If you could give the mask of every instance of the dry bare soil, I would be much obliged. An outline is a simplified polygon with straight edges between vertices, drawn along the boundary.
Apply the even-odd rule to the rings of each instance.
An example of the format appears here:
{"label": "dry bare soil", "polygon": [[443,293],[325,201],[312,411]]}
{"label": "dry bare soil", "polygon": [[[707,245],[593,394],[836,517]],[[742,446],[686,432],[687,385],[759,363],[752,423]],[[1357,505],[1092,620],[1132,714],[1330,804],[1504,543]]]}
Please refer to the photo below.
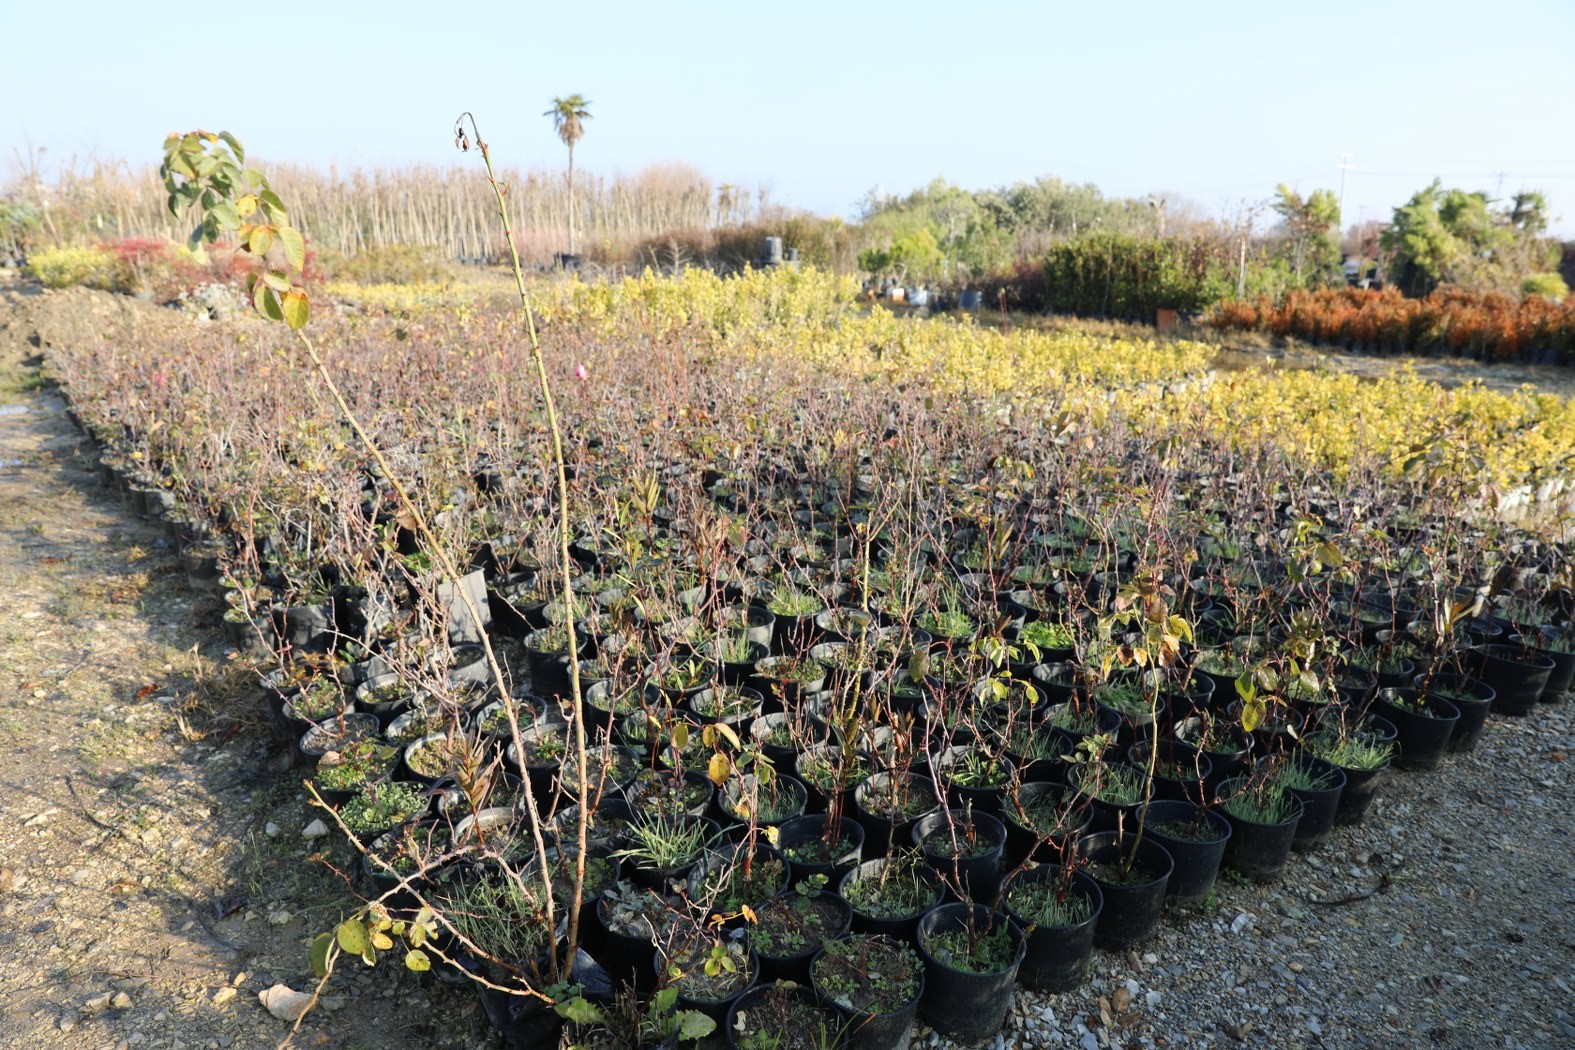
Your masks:
{"label": "dry bare soil", "polygon": [[[183,571],[159,530],[134,518],[96,479],[92,450],[63,414],[64,402],[38,379],[36,368],[49,347],[107,325],[135,324],[153,305],[85,291],[36,294],[0,289],[0,731],[5,742],[0,792],[0,1047],[272,1047],[290,1027],[262,1010],[257,994],[277,981],[310,990],[306,942],[355,905],[342,879],[311,854],[344,869],[349,851],[333,839],[306,841],[300,833],[312,818],[300,801],[299,775],[277,770],[290,755],[262,729],[255,676],[228,661],[221,633],[195,613]],[[352,1048],[485,1045],[488,1035],[470,997],[396,970],[369,975],[360,963],[329,989],[328,1009],[309,1016],[295,1045]]]}

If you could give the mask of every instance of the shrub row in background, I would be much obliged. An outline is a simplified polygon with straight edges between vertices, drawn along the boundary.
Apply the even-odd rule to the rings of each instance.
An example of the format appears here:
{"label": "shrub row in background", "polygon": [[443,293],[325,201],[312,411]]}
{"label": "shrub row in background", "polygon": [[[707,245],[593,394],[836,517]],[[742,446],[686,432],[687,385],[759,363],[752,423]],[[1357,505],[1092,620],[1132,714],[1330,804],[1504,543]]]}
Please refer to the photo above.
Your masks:
{"label": "shrub row in background", "polygon": [[1538,295],[1519,299],[1493,294],[1479,296],[1457,290],[1437,292],[1424,299],[1408,299],[1395,290],[1325,289],[1290,292],[1278,304],[1268,299],[1222,303],[1209,318],[1213,327],[1219,331],[1250,330],[1370,351],[1400,353],[1450,353],[1489,360],[1529,359],[1565,363],[1575,352],[1575,301],[1556,302]]}

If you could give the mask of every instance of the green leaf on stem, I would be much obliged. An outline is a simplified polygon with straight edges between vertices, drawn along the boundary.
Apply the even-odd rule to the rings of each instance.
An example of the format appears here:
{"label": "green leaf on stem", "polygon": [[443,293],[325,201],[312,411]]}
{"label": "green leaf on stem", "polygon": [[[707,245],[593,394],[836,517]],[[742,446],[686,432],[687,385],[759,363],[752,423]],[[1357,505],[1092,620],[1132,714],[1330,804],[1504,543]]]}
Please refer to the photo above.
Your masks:
{"label": "green leaf on stem", "polygon": [[289,226],[281,226],[276,233],[283,248],[289,265],[296,270],[304,269],[306,248],[303,236],[299,231]]}
{"label": "green leaf on stem", "polygon": [[314,975],[320,979],[328,975],[328,959],[330,951],[335,942],[335,934],[331,932],[325,932],[317,937],[313,942],[310,952],[310,959]]}
{"label": "green leaf on stem", "polygon": [[364,955],[371,947],[371,937],[364,924],[357,919],[351,918],[340,923],[335,930],[336,941],[343,952],[355,955]]}
{"label": "green leaf on stem", "polygon": [[245,152],[243,147],[237,138],[227,131],[220,131],[219,138],[229,146],[233,152],[238,163],[244,164]]}

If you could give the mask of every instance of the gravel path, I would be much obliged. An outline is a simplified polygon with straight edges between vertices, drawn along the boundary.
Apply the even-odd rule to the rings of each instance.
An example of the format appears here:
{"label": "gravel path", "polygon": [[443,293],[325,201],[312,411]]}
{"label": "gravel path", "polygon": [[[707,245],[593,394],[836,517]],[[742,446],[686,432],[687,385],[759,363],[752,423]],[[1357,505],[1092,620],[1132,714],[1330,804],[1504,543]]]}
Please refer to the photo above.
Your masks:
{"label": "gravel path", "polygon": [[[1364,824],[1338,829],[1323,849],[1294,857],[1279,885],[1248,888],[1223,877],[1211,912],[1168,914],[1154,940],[1124,958],[1096,950],[1093,977],[1086,992],[1052,996],[1018,995],[1016,1024],[1003,1045],[1080,1047],[1545,1048],[1575,1045],[1575,855],[1571,852],[1570,759],[1575,736],[1568,703],[1542,706],[1527,720],[1492,717],[1479,748],[1431,773],[1390,772]],[[1321,904],[1371,893],[1346,905]]]}

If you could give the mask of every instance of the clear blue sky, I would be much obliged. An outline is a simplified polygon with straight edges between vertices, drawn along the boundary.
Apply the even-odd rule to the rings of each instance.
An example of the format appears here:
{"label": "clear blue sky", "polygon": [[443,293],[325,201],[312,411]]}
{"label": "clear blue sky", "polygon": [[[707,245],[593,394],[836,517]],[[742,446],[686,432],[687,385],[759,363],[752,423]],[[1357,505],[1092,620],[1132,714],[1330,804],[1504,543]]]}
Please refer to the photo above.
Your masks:
{"label": "clear blue sky", "polygon": [[1575,0],[1375,0],[1347,5],[1255,0],[922,3],[801,2],[361,3],[342,2],[167,5],[50,0],[0,0],[0,146],[8,163],[30,141],[56,159],[92,154],[154,162],[164,133],[196,127],[233,130],[260,159],[346,166],[457,162],[450,129],[459,110],[474,110],[501,163],[558,167],[564,155],[542,113],[553,95],[581,92],[594,106],[576,163],[599,173],[631,172],[656,161],[687,161],[719,181],[768,186],[778,202],[846,216],[872,186],[901,193],[939,176],[974,189],[1052,174],[1121,195],[1171,191],[1216,214],[1269,196],[1280,180],[1300,189],[1338,188],[1340,154],[1355,154],[1346,184],[1346,222],[1383,216],[1435,175],[1469,189],[1544,188],[1565,236],[1575,236]]}

